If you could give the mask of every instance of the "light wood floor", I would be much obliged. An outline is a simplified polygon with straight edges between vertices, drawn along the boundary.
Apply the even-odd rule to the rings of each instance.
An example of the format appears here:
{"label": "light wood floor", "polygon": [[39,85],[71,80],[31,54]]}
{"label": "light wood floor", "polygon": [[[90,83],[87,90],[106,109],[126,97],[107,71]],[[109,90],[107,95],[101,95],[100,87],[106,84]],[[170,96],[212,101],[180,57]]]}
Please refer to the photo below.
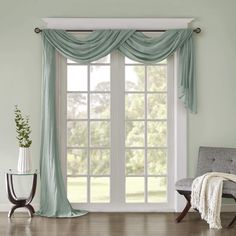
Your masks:
{"label": "light wood floor", "polygon": [[[26,213],[15,213],[15,216],[10,219],[7,218],[7,213],[0,213],[0,235],[3,236],[13,235],[22,236],[73,236],[77,235],[82,236],[157,236],[199,236],[214,236],[212,235],[236,236],[236,224],[232,229],[210,230],[204,220],[201,220],[197,213],[189,213],[183,221],[182,223],[176,224],[174,220],[177,214],[172,213],[90,213],[84,216],[78,218],[66,219],[45,218],[36,216],[30,219]],[[233,216],[231,213],[223,213],[221,217],[223,226],[229,223]]]}

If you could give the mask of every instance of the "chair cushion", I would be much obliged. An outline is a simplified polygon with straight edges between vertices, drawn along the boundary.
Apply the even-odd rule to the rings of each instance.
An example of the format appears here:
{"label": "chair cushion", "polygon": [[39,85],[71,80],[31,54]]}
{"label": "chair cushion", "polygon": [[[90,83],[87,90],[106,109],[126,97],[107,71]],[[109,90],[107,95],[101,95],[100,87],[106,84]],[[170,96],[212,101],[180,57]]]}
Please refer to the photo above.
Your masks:
{"label": "chair cushion", "polygon": [[193,183],[194,178],[186,178],[184,179],[178,180],[175,185],[176,190],[189,191],[191,191],[192,181]]}
{"label": "chair cushion", "polygon": [[[195,178],[184,178],[186,179],[182,179],[176,182],[175,186],[176,190],[189,191],[191,191],[191,186],[194,179]],[[232,194],[236,199],[236,183],[235,183],[231,181],[224,181],[223,186],[223,193],[226,194]]]}

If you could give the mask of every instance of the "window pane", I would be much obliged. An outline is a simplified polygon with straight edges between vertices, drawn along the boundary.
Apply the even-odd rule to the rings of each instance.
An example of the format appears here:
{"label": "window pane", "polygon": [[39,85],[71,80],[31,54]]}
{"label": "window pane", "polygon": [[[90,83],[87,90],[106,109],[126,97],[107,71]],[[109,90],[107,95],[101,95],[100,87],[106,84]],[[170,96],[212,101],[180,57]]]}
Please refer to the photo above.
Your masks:
{"label": "window pane", "polygon": [[144,202],[144,177],[126,177],[126,202],[134,202],[132,203]]}
{"label": "window pane", "polygon": [[[141,64],[141,63],[130,59],[127,57],[125,57],[125,64]],[[161,62],[155,63],[153,64],[167,64],[167,59],[162,60]]]}
{"label": "window pane", "polygon": [[159,203],[163,202],[167,202],[167,182],[166,177],[148,177],[148,202],[155,202]]}
{"label": "window pane", "polygon": [[162,66],[158,65],[160,66],[148,66],[147,69],[147,87],[148,91],[166,91],[167,89],[167,71],[166,66]]}
{"label": "window pane", "polygon": [[91,202],[96,203],[97,202],[103,203],[110,202],[110,178],[106,177],[91,177]]}
{"label": "window pane", "polygon": [[67,58],[67,63],[73,63],[73,64],[78,62],[68,59]]}
{"label": "window pane", "polygon": [[145,89],[145,67],[143,66],[125,66],[125,90],[128,91],[144,91]]}
{"label": "window pane", "polygon": [[132,149],[134,150],[128,149],[130,150],[126,150],[126,174],[129,175],[135,175],[144,174],[144,150]]}
{"label": "window pane", "polygon": [[68,65],[67,68],[67,90],[70,91],[87,91],[87,66],[75,65]]}
{"label": "window pane", "polygon": [[91,146],[93,146],[97,147],[104,146],[108,147],[110,144],[110,122],[102,121],[93,121],[91,122],[90,122],[91,140]]}
{"label": "window pane", "polygon": [[82,202],[87,202],[87,178],[85,177],[68,177],[67,180],[67,196],[69,201],[73,203]]}
{"label": "window pane", "polygon": [[147,115],[148,119],[167,119],[167,95],[165,94],[149,94],[147,97],[148,106],[147,109]]}
{"label": "window pane", "polygon": [[130,59],[127,57],[125,57],[125,64],[141,64],[141,63]]}
{"label": "window pane", "polygon": [[126,121],[126,146],[129,147],[144,147],[144,132],[145,128],[144,126],[144,122],[140,121]]}
{"label": "window pane", "polygon": [[167,64],[167,59],[165,59],[161,61],[156,64]]}
{"label": "window pane", "polygon": [[70,93],[68,94],[67,95],[67,118],[70,119],[86,119],[87,117],[87,94],[82,93],[76,94]]}
{"label": "window pane", "polygon": [[167,123],[166,121],[156,122],[150,121],[148,122],[147,123],[147,143],[149,147],[166,147],[167,145]]}
{"label": "window pane", "polygon": [[110,173],[110,152],[109,150],[99,149],[95,149],[90,152],[90,170],[91,174],[96,175],[106,175]]}
{"label": "window pane", "polygon": [[85,121],[68,121],[67,124],[67,142],[69,147],[86,147],[87,145],[87,122]]}
{"label": "window pane", "polygon": [[126,119],[143,119],[144,117],[145,112],[144,103],[144,94],[126,94],[125,99],[125,111]]}
{"label": "window pane", "polygon": [[93,91],[110,91],[110,66],[92,65],[94,66],[90,66],[90,90]]}
{"label": "window pane", "polygon": [[110,94],[105,94],[97,93],[95,94],[91,94],[90,97],[90,118],[93,119],[109,119],[110,117]]}
{"label": "window pane", "polygon": [[69,149],[67,152],[67,174],[70,175],[76,175],[87,174],[87,151],[82,149]]}
{"label": "window pane", "polygon": [[93,64],[97,63],[102,64],[106,64],[110,63],[110,54],[108,54],[108,55],[95,61],[91,62]]}
{"label": "window pane", "polygon": [[167,150],[165,149],[148,149],[147,152],[148,173],[150,175],[158,175],[167,174]]}

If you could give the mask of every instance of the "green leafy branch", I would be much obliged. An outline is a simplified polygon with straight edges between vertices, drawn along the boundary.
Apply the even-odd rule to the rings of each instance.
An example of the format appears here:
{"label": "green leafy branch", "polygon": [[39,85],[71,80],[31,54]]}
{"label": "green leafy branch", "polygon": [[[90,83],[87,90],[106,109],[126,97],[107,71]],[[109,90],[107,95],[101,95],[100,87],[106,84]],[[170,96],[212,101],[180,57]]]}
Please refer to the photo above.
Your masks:
{"label": "green leafy branch", "polygon": [[23,117],[21,111],[18,107],[19,106],[15,105],[15,112],[14,110],[15,116],[15,121],[16,127],[17,137],[16,137],[19,143],[19,146],[22,147],[29,148],[32,142],[32,141],[29,136],[31,132],[31,129],[29,123],[29,116]]}

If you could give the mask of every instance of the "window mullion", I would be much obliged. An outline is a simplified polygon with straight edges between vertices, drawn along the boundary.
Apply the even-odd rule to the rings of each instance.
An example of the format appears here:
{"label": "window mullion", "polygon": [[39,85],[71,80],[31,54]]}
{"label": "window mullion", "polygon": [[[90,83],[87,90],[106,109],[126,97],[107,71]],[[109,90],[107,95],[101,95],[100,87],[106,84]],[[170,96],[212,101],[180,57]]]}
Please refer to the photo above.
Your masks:
{"label": "window mullion", "polygon": [[111,55],[111,201],[113,205],[119,205],[124,203],[125,197],[125,159],[124,154],[125,126],[124,120],[125,112],[124,103],[125,105],[124,88],[125,90],[124,77],[125,72],[124,63],[124,56],[120,55],[116,50]]}
{"label": "window mullion", "polygon": [[87,139],[88,137],[87,143],[88,143],[87,162],[87,202],[89,203],[91,202],[91,198],[90,193],[91,193],[90,174],[90,141],[91,140],[90,133],[91,133],[90,130],[90,65],[88,65],[87,68],[88,72],[87,73],[88,76],[87,81],[88,92],[87,97],[87,111],[88,117],[87,124],[88,134]]}
{"label": "window mullion", "polygon": [[144,173],[145,175],[144,182],[145,180],[144,189],[145,187],[144,191],[145,201],[147,204],[148,200],[148,186],[147,169],[147,92],[146,94],[147,88],[147,66],[145,66],[145,98],[144,102],[145,116],[145,130],[144,128],[145,135],[144,133],[145,137],[145,150],[144,155],[145,153],[144,160]]}
{"label": "window mullion", "polygon": [[[173,121],[177,122],[175,115],[176,115],[174,109],[173,111],[174,103],[174,70],[176,69],[174,65],[174,56],[172,56],[168,58],[167,69],[167,104],[168,111],[167,116],[167,122],[168,130],[167,139],[168,141],[167,146],[170,147],[166,150],[168,151],[167,158],[167,177],[166,175],[167,181],[167,201],[169,205],[174,204],[174,183],[173,179],[175,179],[175,171],[173,161],[175,154],[175,143],[173,138],[175,135],[175,125]],[[177,139],[177,137],[174,138]]]}

